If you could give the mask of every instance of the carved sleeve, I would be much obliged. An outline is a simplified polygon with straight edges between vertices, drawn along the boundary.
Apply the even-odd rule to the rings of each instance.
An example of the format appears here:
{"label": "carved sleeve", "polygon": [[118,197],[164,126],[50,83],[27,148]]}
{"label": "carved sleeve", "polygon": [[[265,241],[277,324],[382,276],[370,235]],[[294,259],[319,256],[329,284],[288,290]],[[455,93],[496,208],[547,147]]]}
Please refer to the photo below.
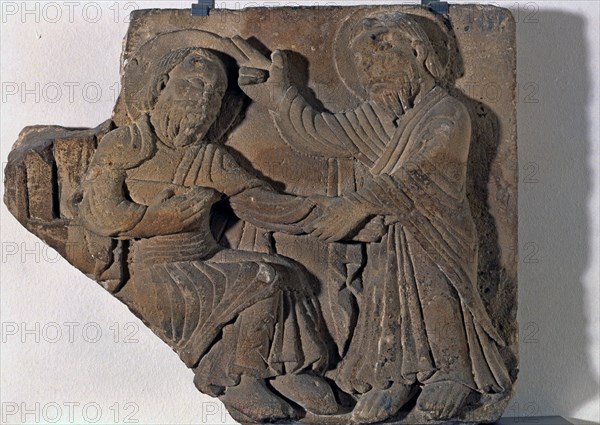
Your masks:
{"label": "carved sleeve", "polygon": [[298,152],[305,154],[330,158],[352,158],[358,151],[351,138],[346,132],[339,118],[339,114],[321,113],[312,108],[298,92],[297,87],[291,86],[278,106],[276,111],[271,112],[274,121],[282,137],[288,145]]}
{"label": "carved sleeve", "polygon": [[82,198],[79,208],[80,216],[85,227],[89,230],[101,236],[116,236],[131,229],[141,220],[147,207],[135,203],[127,199],[125,195],[125,187],[126,169],[136,165],[150,155],[151,147],[145,145],[138,127],[126,127],[115,130],[104,137],[95,154],[86,176],[81,186]]}
{"label": "carved sleeve", "polygon": [[209,142],[201,151],[196,159],[198,171],[195,178],[194,185],[198,186],[211,188],[229,197],[233,197],[250,189],[257,187],[268,187],[268,183],[258,178],[250,172],[239,165],[233,156],[225,148]]}
{"label": "carved sleeve", "polygon": [[267,230],[295,234],[303,233],[300,223],[310,214],[314,207],[314,203],[305,198],[288,195],[279,193],[267,188],[261,187],[257,187],[240,194],[230,199],[231,206],[238,217],[254,225]]}
{"label": "carved sleeve", "polygon": [[272,189],[267,182],[256,177],[239,165],[230,153],[221,147],[210,144],[204,152],[205,160],[210,162],[210,166],[206,165],[207,173],[200,173],[196,185],[210,187],[228,196],[233,210],[239,218],[262,228],[272,231],[280,231],[288,233],[300,233],[301,229],[296,224],[308,216],[314,205],[313,203],[304,198],[279,193]]}
{"label": "carved sleeve", "polygon": [[411,135],[406,159],[388,174],[377,175],[367,180],[361,189],[346,196],[367,206],[373,214],[384,215],[389,219],[398,218],[411,213],[416,209],[429,213],[432,208],[455,208],[463,203],[465,196],[466,167],[470,140],[470,120],[465,107],[457,102],[446,106],[444,113],[436,116],[417,128]]}

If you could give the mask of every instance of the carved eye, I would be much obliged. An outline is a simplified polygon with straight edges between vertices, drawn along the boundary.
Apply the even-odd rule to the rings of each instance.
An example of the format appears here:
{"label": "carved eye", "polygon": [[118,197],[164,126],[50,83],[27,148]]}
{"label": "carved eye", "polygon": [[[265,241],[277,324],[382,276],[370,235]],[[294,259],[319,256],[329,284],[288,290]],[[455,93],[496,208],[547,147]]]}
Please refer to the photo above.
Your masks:
{"label": "carved eye", "polygon": [[199,69],[203,69],[206,65],[204,58],[197,56],[193,56],[190,60],[190,65],[195,68]]}
{"label": "carved eye", "polygon": [[198,78],[192,78],[188,80],[191,85],[196,88],[200,89],[204,89],[205,85],[204,81],[202,79]]}

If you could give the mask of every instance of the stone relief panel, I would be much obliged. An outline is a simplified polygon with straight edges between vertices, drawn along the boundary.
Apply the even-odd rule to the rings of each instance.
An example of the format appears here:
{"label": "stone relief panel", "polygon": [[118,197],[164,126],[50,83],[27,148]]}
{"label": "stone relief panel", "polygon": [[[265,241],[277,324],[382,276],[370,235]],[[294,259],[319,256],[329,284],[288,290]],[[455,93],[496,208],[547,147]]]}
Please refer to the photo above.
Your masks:
{"label": "stone relief panel", "polygon": [[122,90],[111,118],[93,130],[34,125],[23,130],[7,163],[5,202],[15,218],[126,305],[194,371],[197,390],[221,400],[235,419],[243,423],[293,421],[330,424],[492,422],[499,418],[512,395],[518,369],[516,309],[517,236],[516,67],[515,22],[507,9],[484,6],[452,6],[447,16],[416,6],[247,9],[242,11],[212,10],[209,17],[192,17],[185,10],[149,10],[134,12],[122,54]]}

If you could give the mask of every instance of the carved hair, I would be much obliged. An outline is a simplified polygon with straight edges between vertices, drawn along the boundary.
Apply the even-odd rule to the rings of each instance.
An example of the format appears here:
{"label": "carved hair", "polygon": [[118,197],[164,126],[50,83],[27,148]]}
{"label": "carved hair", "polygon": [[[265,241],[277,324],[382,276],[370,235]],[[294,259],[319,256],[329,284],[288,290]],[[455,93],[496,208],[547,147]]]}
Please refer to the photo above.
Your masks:
{"label": "carved hair", "polygon": [[214,142],[222,140],[227,134],[241,119],[241,113],[243,106],[243,99],[237,92],[235,88],[230,86],[229,81],[233,80],[231,75],[228,76],[228,67],[226,64],[229,58],[224,55],[219,55],[207,49],[193,46],[176,50],[164,56],[160,61],[153,72],[151,82],[148,88],[148,93],[146,106],[146,110],[151,110],[156,103],[162,89],[160,84],[161,80],[180,64],[190,53],[197,52],[217,65],[221,69],[223,78],[217,80],[223,85],[214,89],[221,90],[222,96],[221,109],[216,120],[209,130],[206,137]]}
{"label": "carved hair", "polygon": [[354,37],[352,43],[353,44],[359,34],[364,32],[364,31],[382,27],[397,30],[404,34],[411,43],[417,41],[422,43],[427,51],[427,57],[425,61],[425,69],[432,75],[437,82],[442,81],[445,77],[445,69],[442,65],[430,39],[423,29],[410,15],[402,13],[392,13],[379,16],[369,17],[362,20]]}
{"label": "carved hair", "polygon": [[214,54],[206,49],[195,47],[188,47],[173,51],[162,58],[155,69],[149,88],[148,105],[151,109],[157,101],[161,91],[160,81],[178,66],[186,57],[195,52],[215,63],[220,68],[223,78],[218,80],[223,82],[223,87],[219,87],[224,94],[227,87],[227,73],[221,60]]}

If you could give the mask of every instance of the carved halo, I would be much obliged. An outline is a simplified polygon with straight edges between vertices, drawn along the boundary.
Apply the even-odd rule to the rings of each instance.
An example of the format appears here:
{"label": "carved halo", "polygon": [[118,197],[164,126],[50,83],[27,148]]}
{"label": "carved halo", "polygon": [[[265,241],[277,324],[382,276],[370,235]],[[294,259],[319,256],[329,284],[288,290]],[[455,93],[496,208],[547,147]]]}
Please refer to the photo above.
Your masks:
{"label": "carved halo", "polygon": [[148,110],[148,100],[147,91],[152,67],[156,65],[156,61],[173,51],[173,46],[180,48],[195,47],[207,49],[222,55],[226,55],[236,61],[239,66],[260,66],[265,69],[269,69],[270,61],[263,56],[257,56],[255,49],[249,48],[246,41],[238,36],[231,38],[222,37],[216,34],[207,31],[191,29],[192,30],[180,30],[159,34],[144,44],[129,58],[124,61],[122,68],[122,89],[113,113],[113,120],[118,127],[130,124]]}
{"label": "carved halo", "polygon": [[373,11],[373,9],[360,9],[348,16],[337,33],[334,44],[334,60],[337,73],[347,88],[358,98],[362,101],[367,100],[367,93],[356,77],[357,73],[354,54],[349,47],[352,40],[357,33],[358,26],[363,19],[392,14],[406,14],[411,16],[424,30],[430,39],[434,49],[438,56],[442,65],[445,69],[445,75],[450,79],[457,77],[461,74],[460,65],[458,60],[456,41],[450,29],[449,24],[441,15],[437,15],[425,8],[418,6],[399,6],[395,8],[386,6]]}

